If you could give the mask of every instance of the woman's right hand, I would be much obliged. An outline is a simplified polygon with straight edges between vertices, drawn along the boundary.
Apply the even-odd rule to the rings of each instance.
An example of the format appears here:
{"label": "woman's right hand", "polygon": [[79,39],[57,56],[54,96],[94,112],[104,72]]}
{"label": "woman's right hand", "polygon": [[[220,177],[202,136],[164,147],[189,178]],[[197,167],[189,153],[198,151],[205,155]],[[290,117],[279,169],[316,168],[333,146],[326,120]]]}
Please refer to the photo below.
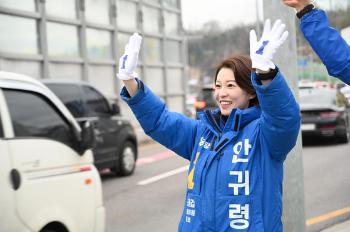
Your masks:
{"label": "woman's right hand", "polygon": [[310,0],[283,0],[283,3],[288,6],[295,8],[297,11],[298,12],[304,8],[306,6],[312,3],[312,1]]}
{"label": "woman's right hand", "polygon": [[120,80],[122,80],[130,95],[130,96],[134,96],[136,94],[138,87],[137,83],[135,79],[139,75],[135,72],[137,65],[138,61],[138,57],[141,46],[142,37],[137,33],[134,33],[129,39],[129,41],[125,48],[124,54],[120,57],[119,62],[119,70],[117,75]]}

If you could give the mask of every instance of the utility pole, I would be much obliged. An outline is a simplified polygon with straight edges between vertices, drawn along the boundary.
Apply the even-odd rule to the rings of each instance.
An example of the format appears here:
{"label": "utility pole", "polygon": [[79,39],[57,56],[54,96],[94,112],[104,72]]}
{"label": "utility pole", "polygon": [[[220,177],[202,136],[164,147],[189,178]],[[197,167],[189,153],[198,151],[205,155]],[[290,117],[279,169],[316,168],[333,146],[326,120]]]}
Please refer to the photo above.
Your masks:
{"label": "utility pole", "polygon": [[310,60],[309,64],[310,68],[310,72],[311,80],[313,81],[317,81],[315,80],[314,71],[314,64],[313,53],[310,53],[309,56]]}
{"label": "utility pole", "polygon": [[[305,218],[304,195],[303,163],[302,157],[301,134],[299,134],[297,143],[293,150],[290,152],[284,165],[283,203],[283,219],[282,219],[285,232],[305,232]],[[298,99],[298,91],[297,58],[295,24],[295,12],[290,8],[284,5],[282,1],[270,0],[263,0],[263,10],[265,19],[269,18],[273,21],[277,19],[281,19],[289,32],[289,36],[283,46],[278,51],[274,59],[287,81],[296,98]]]}
{"label": "utility pole", "polygon": [[256,6],[256,32],[258,37],[260,37],[261,36],[260,31],[260,24],[259,9],[260,11],[259,2],[261,0],[255,0]]}

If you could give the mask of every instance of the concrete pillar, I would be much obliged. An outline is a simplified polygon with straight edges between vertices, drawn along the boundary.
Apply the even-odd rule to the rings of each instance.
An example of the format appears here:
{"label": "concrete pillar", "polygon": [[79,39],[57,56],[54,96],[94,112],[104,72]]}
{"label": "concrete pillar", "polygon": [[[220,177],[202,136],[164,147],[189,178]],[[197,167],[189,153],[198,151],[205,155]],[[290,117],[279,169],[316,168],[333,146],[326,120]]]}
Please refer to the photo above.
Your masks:
{"label": "concrete pillar", "polygon": [[[303,167],[301,137],[301,133],[299,136],[297,144],[288,156],[284,166],[283,207],[283,220],[284,232],[301,232],[305,231],[305,218],[304,195]],[[277,52],[274,58],[274,61],[283,73],[289,85],[298,100],[298,85],[297,62],[296,37],[295,28],[296,30],[295,21],[296,17],[294,11],[290,8],[284,5],[281,0],[264,0],[263,5],[264,19],[270,18],[273,23],[277,19],[281,19],[289,32],[289,36],[284,44]]]}

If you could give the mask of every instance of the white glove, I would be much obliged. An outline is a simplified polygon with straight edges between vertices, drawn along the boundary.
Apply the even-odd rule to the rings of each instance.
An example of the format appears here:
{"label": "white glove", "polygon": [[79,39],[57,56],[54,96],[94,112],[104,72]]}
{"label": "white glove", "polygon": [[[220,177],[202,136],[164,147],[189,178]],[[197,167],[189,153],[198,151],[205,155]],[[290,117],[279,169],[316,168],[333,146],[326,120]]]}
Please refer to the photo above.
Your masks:
{"label": "white glove", "polygon": [[274,63],[272,62],[273,56],[276,51],[283,43],[286,39],[288,35],[288,31],[285,31],[285,24],[282,24],[281,20],[276,20],[271,30],[271,27],[271,21],[268,19],[265,21],[263,33],[261,38],[258,42],[255,30],[250,30],[250,55],[252,62],[252,68],[258,69],[263,71],[267,71],[270,69],[275,69]]}
{"label": "white glove", "polygon": [[125,50],[123,56],[120,57],[119,62],[119,70],[117,75],[119,79],[124,80],[129,80],[133,79],[138,76],[136,72],[135,73],[136,66],[137,68],[138,57],[141,45],[142,38],[138,33],[134,33],[129,39],[129,43],[125,46]]}

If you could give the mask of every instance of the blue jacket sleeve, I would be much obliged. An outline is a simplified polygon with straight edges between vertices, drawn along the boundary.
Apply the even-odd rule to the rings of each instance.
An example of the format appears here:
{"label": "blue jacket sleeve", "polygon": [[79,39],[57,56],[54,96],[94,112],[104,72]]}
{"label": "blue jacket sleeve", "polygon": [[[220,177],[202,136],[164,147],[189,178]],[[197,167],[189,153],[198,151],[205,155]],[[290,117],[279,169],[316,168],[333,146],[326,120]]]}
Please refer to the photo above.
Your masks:
{"label": "blue jacket sleeve", "polygon": [[191,119],[181,114],[174,112],[169,112],[166,107],[164,102],[161,101],[157,96],[152,93],[150,89],[139,80],[138,79],[139,88],[138,92],[131,99],[125,87],[121,91],[121,96],[123,100],[125,100],[133,112],[143,129],[145,133],[161,144],[183,157],[190,160],[193,147],[195,140],[197,128],[199,122],[193,119]]}
{"label": "blue jacket sleeve", "polygon": [[252,82],[257,94],[262,112],[260,120],[260,129],[262,142],[268,144],[270,155],[275,159],[282,161],[284,161],[289,151],[295,146],[300,127],[301,119],[299,107],[291,91],[279,70],[278,73],[269,85],[264,86],[256,77],[255,73],[252,74]]}
{"label": "blue jacket sleeve", "polygon": [[335,29],[329,26],[328,20],[326,15],[324,11],[315,9],[301,18],[301,30],[304,35],[306,39],[325,65],[328,71],[329,75],[337,77],[347,84],[350,84],[350,47],[347,43]]}

